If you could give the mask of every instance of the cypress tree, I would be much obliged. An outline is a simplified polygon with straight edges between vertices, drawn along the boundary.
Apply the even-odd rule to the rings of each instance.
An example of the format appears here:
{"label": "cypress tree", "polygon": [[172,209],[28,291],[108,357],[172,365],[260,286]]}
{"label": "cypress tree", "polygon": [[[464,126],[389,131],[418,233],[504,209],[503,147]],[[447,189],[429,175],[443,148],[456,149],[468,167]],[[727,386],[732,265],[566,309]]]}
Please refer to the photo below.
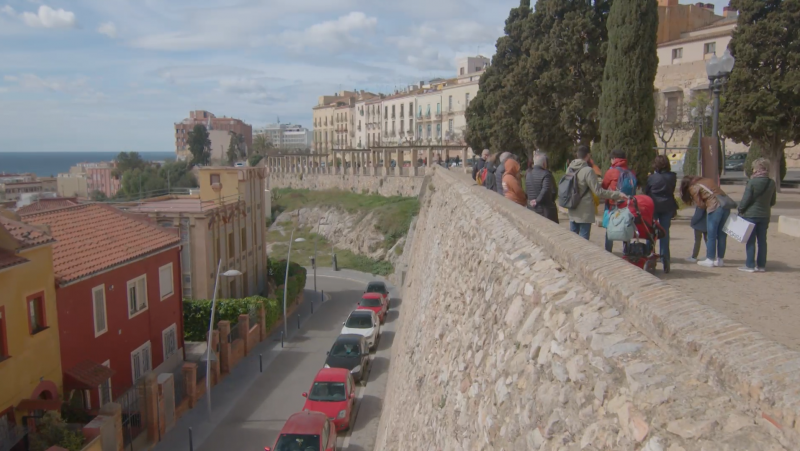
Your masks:
{"label": "cypress tree", "polygon": [[605,157],[614,149],[623,149],[627,154],[629,166],[638,176],[640,184],[644,182],[656,155],[654,148],[656,144],[653,129],[655,110],[653,88],[658,62],[656,50],[658,19],[657,0],[613,0],[608,19],[608,47],[600,100],[600,116],[601,148]]}

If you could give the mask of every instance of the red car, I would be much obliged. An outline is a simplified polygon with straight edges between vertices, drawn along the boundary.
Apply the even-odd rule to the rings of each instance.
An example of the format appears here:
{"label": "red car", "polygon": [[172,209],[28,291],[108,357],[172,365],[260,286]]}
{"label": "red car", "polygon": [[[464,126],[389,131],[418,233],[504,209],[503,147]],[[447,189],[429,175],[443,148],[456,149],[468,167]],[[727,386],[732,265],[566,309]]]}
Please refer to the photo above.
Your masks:
{"label": "red car", "polygon": [[382,294],[387,305],[386,310],[388,311],[390,308],[389,292],[384,282],[374,281],[369,283],[365,292],[366,293],[380,293]]}
{"label": "red car", "polygon": [[320,370],[315,378],[309,393],[302,393],[307,399],[302,411],[320,412],[333,421],[336,431],[349,429],[351,415],[353,410],[355,395],[355,384],[349,370],[341,368],[325,368]]}
{"label": "red car", "polygon": [[386,316],[388,303],[382,294],[378,293],[365,293],[359,302],[356,310],[373,310],[378,316],[381,324],[385,323],[385,318]]}
{"label": "red car", "polygon": [[292,451],[296,450],[307,451],[336,451],[337,431],[325,414],[318,412],[304,411],[292,415],[285,423],[279,435],[273,448],[265,447],[265,451]]}

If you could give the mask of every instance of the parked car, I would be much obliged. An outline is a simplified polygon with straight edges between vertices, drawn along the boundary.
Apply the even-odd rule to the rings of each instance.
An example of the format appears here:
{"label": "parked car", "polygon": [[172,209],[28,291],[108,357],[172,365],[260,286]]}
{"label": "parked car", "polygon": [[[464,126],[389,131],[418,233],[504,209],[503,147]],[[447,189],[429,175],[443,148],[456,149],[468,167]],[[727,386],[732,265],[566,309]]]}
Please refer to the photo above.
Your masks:
{"label": "parked car", "polygon": [[357,306],[357,310],[367,310],[374,311],[378,316],[380,323],[384,325],[387,311],[387,303],[384,297],[379,293],[365,293],[362,297]]}
{"label": "parked car", "polygon": [[384,298],[387,304],[386,308],[387,312],[390,308],[389,292],[384,282],[377,281],[373,281],[368,283],[365,293],[380,293]]}
{"label": "parked car", "polygon": [[344,323],[341,332],[342,335],[351,334],[361,335],[365,337],[370,350],[375,349],[380,333],[380,322],[376,313],[370,310],[354,310]]}
{"label": "parked car", "polygon": [[292,451],[296,450],[307,451],[336,451],[337,432],[333,422],[324,413],[305,410],[294,414],[285,422],[273,447],[265,447],[265,451]]}
{"label": "parked car", "polygon": [[324,364],[324,368],[335,368],[347,370],[356,382],[361,382],[364,375],[369,364],[369,346],[364,336],[359,334],[347,334],[338,336],[332,347]]}
{"label": "parked car", "polygon": [[726,157],[725,160],[725,170],[732,171],[744,171],[744,164],[747,157],[747,153],[737,153]]}
{"label": "parked car", "polygon": [[332,420],[337,431],[346,430],[350,428],[355,396],[355,384],[353,378],[348,370],[340,368],[326,368],[319,371],[312,384],[310,391],[302,395],[307,398],[303,410],[323,413]]}

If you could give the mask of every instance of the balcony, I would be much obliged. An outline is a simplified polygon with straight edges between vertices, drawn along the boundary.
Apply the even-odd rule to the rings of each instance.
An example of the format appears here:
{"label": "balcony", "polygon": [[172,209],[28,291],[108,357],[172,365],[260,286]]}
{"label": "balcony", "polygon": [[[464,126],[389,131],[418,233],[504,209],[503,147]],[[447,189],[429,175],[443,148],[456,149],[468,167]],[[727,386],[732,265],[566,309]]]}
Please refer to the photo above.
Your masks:
{"label": "balcony", "polygon": [[431,119],[431,114],[432,113],[428,112],[426,113],[425,114],[425,119],[427,120]]}
{"label": "balcony", "polygon": [[395,119],[395,117],[396,117],[394,113],[391,115],[392,120],[393,119]]}
{"label": "balcony", "polygon": [[396,136],[396,132],[394,130],[392,131],[391,131],[389,135],[390,137],[394,137]]}
{"label": "balcony", "polygon": [[442,113],[441,111],[437,111],[435,114],[435,116],[437,119],[441,119],[442,117]]}
{"label": "balcony", "polygon": [[360,124],[357,126],[357,130],[360,131],[362,130],[362,128]]}

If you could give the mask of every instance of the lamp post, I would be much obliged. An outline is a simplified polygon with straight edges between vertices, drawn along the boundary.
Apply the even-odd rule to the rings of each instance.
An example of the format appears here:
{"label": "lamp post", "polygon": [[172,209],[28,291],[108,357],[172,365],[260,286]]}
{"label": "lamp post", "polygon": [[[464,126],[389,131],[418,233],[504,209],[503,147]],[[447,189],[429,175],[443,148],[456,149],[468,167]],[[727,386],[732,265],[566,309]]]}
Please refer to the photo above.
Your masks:
{"label": "lamp post", "polygon": [[[727,82],[734,65],[735,60],[727,48],[721,58],[717,58],[715,54],[706,62],[706,69],[709,81],[709,87],[712,91],[713,101],[712,136],[714,139],[714,148],[717,152],[717,160],[719,157],[719,149],[717,144],[719,140],[719,132],[718,128],[719,116],[720,96],[723,85]],[[713,173],[718,174],[716,165]]]}
{"label": "lamp post", "polygon": [[702,175],[702,161],[701,163],[702,151],[701,141],[704,134],[704,127],[706,118],[711,117],[713,113],[712,110],[711,105],[706,105],[704,111],[699,111],[698,107],[692,108],[691,113],[694,123],[699,129],[697,144],[698,149],[697,158],[697,175]]}
{"label": "lamp post", "polygon": [[291,250],[292,242],[303,242],[306,240],[303,238],[293,239],[294,229],[290,235],[289,248],[287,255],[287,262],[285,274],[285,278],[283,300],[283,307],[284,337],[288,337],[287,316],[287,312],[286,308],[287,300],[289,269]]}
{"label": "lamp post", "polygon": [[[209,327],[207,339],[206,372],[206,391],[209,420],[211,419],[211,387],[210,383],[211,379],[210,364],[211,360],[212,337],[218,284],[220,276],[221,262],[220,258],[217,268],[213,294]],[[231,269],[221,274],[226,277],[233,277],[242,275],[243,274],[239,271]]]}

